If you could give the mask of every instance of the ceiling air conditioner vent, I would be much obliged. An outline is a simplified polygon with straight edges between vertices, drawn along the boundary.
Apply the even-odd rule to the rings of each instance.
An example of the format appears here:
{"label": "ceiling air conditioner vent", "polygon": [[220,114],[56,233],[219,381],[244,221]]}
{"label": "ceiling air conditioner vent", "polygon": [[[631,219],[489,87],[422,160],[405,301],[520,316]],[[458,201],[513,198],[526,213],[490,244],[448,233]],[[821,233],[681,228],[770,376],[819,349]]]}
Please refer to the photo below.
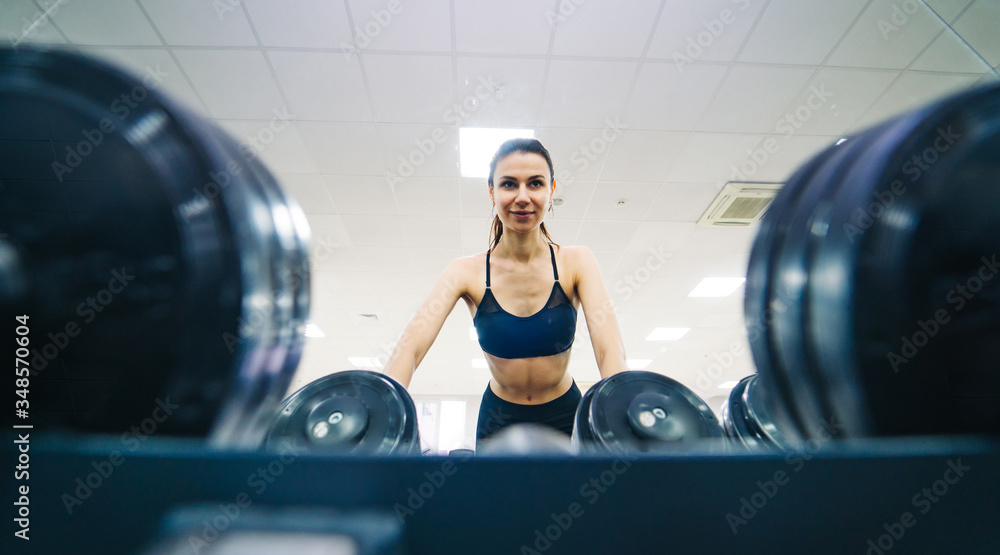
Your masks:
{"label": "ceiling air conditioner vent", "polygon": [[705,212],[697,223],[701,226],[747,226],[758,222],[783,184],[776,183],[728,182],[724,187]]}

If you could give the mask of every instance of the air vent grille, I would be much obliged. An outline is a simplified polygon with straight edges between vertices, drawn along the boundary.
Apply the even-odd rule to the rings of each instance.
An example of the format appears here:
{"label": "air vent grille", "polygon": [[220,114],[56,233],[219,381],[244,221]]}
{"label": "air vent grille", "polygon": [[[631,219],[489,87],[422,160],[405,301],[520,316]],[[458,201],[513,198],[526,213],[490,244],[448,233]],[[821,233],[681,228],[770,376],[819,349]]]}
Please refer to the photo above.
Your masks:
{"label": "air vent grille", "polygon": [[726,220],[731,219],[751,219],[762,213],[771,202],[772,198],[756,198],[736,197],[719,218]]}
{"label": "air vent grille", "polygon": [[747,226],[756,223],[763,215],[782,185],[778,183],[752,183],[730,182],[725,185],[720,193],[711,204],[698,222],[699,226]]}

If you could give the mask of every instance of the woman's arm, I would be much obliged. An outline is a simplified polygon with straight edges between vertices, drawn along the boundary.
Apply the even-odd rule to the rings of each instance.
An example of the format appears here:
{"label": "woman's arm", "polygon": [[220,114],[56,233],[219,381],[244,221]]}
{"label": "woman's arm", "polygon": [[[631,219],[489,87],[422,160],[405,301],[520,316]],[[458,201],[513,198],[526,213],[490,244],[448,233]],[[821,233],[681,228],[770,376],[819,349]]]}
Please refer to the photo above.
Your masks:
{"label": "woman's arm", "polygon": [[466,293],[463,268],[465,263],[463,259],[458,259],[451,262],[438,279],[429,295],[409,323],[385,365],[383,372],[407,388],[416,369],[434,342],[446,319],[453,309],[459,298]]}
{"label": "woman's arm", "polygon": [[628,370],[625,355],[624,345],[612,302],[607,292],[595,255],[587,246],[574,247],[577,271],[575,287],[583,308],[590,334],[596,360],[601,377],[605,378]]}

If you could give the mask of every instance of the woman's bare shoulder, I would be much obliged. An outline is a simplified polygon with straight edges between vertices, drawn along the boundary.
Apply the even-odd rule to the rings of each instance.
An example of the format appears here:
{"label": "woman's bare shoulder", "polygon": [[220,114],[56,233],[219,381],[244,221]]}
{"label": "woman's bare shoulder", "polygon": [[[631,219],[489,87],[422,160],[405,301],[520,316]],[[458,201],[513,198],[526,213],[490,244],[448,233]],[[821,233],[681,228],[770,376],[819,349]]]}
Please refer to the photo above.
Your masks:
{"label": "woman's bare shoulder", "polygon": [[574,282],[578,284],[581,280],[587,280],[594,276],[595,271],[599,275],[600,271],[597,267],[597,261],[593,252],[590,247],[583,245],[568,245],[560,247],[557,251],[557,255],[565,269],[571,275]]}
{"label": "woman's bare shoulder", "polygon": [[588,246],[582,245],[565,245],[557,247],[557,254],[565,258],[568,262],[576,264],[590,260],[594,258],[593,252]]}
{"label": "woman's bare shoulder", "polygon": [[463,290],[472,288],[472,284],[485,279],[486,251],[474,254],[459,257],[452,260],[444,271],[443,275],[462,284]]}
{"label": "woman's bare shoulder", "polygon": [[481,252],[470,255],[463,256],[453,259],[450,264],[463,270],[473,269],[481,265],[485,266],[486,256],[486,251]]}

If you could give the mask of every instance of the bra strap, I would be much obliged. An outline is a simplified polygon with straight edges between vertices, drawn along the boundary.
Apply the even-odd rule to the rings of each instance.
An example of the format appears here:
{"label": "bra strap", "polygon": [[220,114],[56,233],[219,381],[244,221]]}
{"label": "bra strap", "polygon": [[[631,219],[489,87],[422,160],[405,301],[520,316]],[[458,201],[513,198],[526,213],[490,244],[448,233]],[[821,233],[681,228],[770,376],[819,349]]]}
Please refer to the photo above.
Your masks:
{"label": "bra strap", "polygon": [[487,250],[486,265],[487,272],[486,281],[486,286],[488,290],[491,286],[490,275],[490,257],[491,251]]}
{"label": "bra strap", "polygon": [[555,281],[557,282],[559,281],[559,277],[555,259],[554,250],[551,243],[549,245],[552,263],[554,273]]}

